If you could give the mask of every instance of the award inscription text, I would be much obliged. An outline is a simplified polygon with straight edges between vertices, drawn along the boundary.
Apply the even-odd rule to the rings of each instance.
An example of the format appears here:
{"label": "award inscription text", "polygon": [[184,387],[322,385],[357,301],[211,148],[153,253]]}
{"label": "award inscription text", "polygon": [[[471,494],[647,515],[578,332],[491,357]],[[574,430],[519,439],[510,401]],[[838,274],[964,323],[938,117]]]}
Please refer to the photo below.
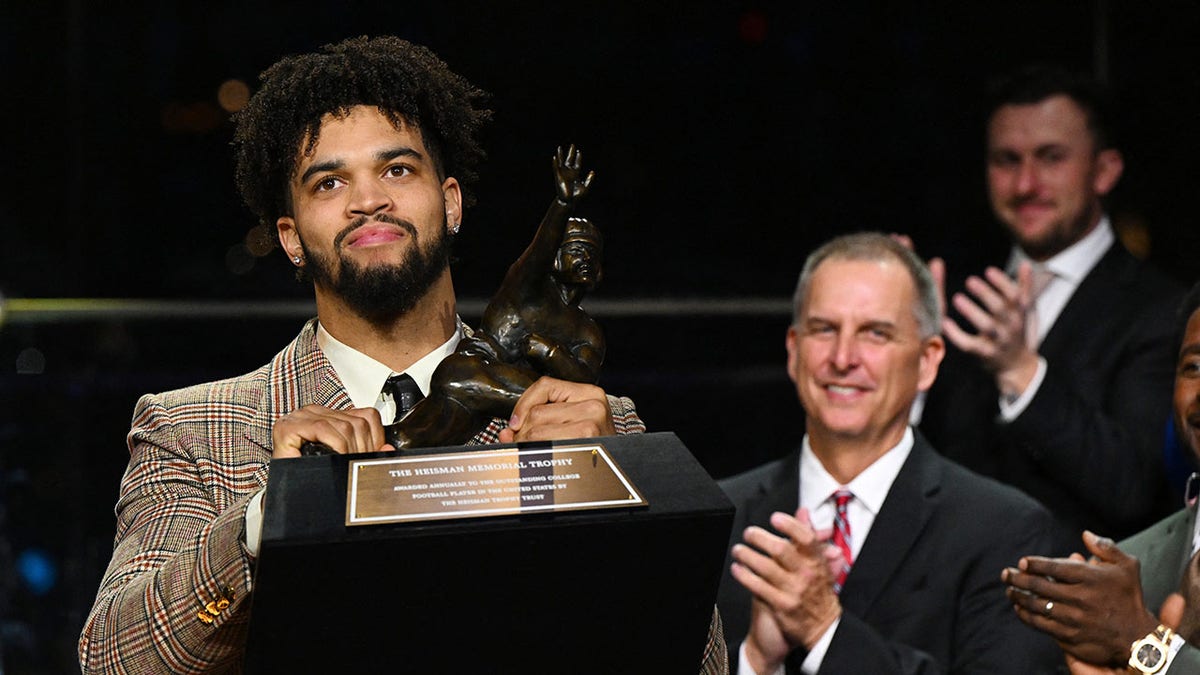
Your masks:
{"label": "award inscription text", "polygon": [[512,514],[545,510],[568,510],[641,506],[647,503],[600,444],[532,450],[504,450],[352,461],[350,466],[346,525]]}

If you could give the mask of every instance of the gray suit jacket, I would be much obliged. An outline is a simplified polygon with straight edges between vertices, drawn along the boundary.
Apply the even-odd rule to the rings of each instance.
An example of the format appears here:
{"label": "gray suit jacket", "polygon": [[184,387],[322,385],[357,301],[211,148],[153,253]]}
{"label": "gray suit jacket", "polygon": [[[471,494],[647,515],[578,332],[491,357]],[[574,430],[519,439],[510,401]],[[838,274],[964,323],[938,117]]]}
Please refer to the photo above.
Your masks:
{"label": "gray suit jacket", "polygon": [[[1122,550],[1137,557],[1141,563],[1140,576],[1144,599],[1148,609],[1156,615],[1166,597],[1178,589],[1184,571],[1190,559],[1192,539],[1197,510],[1196,504],[1173,514],[1119,544]],[[1167,672],[1171,675],[1200,673],[1200,648],[1187,644],[1176,656]]]}

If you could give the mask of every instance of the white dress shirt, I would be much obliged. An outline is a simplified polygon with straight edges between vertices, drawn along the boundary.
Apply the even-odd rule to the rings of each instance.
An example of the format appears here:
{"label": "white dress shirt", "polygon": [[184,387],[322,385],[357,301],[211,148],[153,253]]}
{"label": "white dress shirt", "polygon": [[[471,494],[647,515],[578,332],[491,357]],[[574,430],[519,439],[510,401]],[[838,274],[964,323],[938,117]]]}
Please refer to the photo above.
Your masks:
{"label": "white dress shirt", "polygon": [[[379,410],[383,424],[390,424],[394,421],[395,405],[390,396],[381,395],[384,382],[395,373],[387,366],[339,341],[331,335],[318,322],[316,338],[318,345],[334,369],[345,388],[355,408],[374,407]],[[456,317],[456,329],[447,341],[417,361],[404,371],[416,382],[423,395],[428,395],[432,375],[438,364],[455,350],[464,333],[461,318]],[[262,501],[265,488],[256,493],[248,503],[245,518],[245,544],[250,555],[257,556],[261,542],[262,526]]]}
{"label": "white dress shirt", "polygon": [[1192,543],[1190,551],[1191,556],[1194,556],[1200,549],[1200,517],[1197,517],[1193,526],[1193,532]]}
{"label": "white dress shirt", "polygon": [[[383,424],[390,424],[394,421],[395,407],[393,400],[381,393],[386,380],[396,373],[380,362],[340,342],[326,331],[322,325],[318,324],[316,336],[318,345],[330,362],[344,386],[349,397],[356,408],[375,407],[380,411]],[[413,378],[423,396],[428,396],[432,374],[441,361],[455,351],[463,333],[462,322],[456,317],[457,323],[455,331],[447,341],[414,363],[403,372]]]}
{"label": "white dress shirt", "polygon": [[[803,439],[799,467],[799,506],[807,508],[814,527],[818,529],[831,528],[836,509],[829,497],[839,489],[847,489],[855,496],[847,505],[847,518],[850,528],[852,557],[856,560],[893,483],[912,450],[914,442],[913,430],[909,426],[898,443],[845,485],[840,484],[825,468],[813,452],[807,433]],[[801,665],[801,671],[809,675],[817,673],[840,622],[840,617],[831,625],[808,653]],[[745,656],[744,640],[739,650],[739,672],[755,675]],[[775,675],[783,675],[784,669],[780,666]]]}

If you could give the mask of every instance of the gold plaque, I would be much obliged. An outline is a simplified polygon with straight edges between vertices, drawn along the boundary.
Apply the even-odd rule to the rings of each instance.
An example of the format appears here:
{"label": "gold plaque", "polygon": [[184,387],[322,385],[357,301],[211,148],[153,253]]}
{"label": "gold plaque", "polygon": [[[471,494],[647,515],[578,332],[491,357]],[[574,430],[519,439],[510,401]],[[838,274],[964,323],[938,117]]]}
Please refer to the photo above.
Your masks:
{"label": "gold plaque", "polygon": [[349,461],[346,525],[355,525],[454,518],[468,518],[541,512],[645,506],[647,502],[601,444],[590,444],[526,450],[512,449]]}

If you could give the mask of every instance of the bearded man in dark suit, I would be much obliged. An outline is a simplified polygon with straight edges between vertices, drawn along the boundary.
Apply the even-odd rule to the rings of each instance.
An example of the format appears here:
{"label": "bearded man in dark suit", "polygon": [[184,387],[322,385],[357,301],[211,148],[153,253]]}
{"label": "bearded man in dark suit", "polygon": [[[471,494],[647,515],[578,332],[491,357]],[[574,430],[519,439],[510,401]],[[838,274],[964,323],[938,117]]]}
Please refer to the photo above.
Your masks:
{"label": "bearded man in dark suit", "polygon": [[[929,393],[919,427],[946,456],[978,472],[1014,486],[1040,501],[1055,515],[1063,539],[1074,543],[1084,528],[1124,537],[1170,512],[1163,456],[1174,346],[1173,315],[1180,293],[1173,283],[1130,254],[1120,242],[1102,201],[1119,182],[1124,166],[1109,121],[1107,93],[1098,84],[1054,67],[1025,69],[994,84],[987,127],[986,178],[992,209],[1013,241],[1006,261],[970,278],[948,300],[960,317],[942,324],[949,346],[943,375]],[[930,261],[936,277],[946,277],[944,264]]]}
{"label": "bearded man in dark suit", "polygon": [[[82,672],[242,672],[256,561],[261,539],[263,498],[271,463],[300,456],[303,443],[316,441],[344,454],[391,450],[382,427],[403,415],[402,397],[383,391],[384,382],[405,375],[426,395],[434,369],[472,332],[459,320],[449,261],[450,243],[459,231],[482,152],[477,135],[491,112],[480,106],[483,94],[427,49],[393,37],[359,38],[327,46],[317,52],[284,58],[263,73],[263,85],[237,118],[238,183],[244,198],[263,223],[276,228],[283,251],[315,289],[317,314],[291,343],[262,368],[239,377],[141,397],[128,438],[130,461],[119,492],[114,552],[78,644]],[[541,378],[524,391],[510,417],[485,420],[470,443],[494,443],[638,433],[645,429],[630,400],[611,396],[595,385]],[[726,666],[719,621],[715,614],[701,672],[721,672]],[[588,179],[570,170],[566,182],[578,184]]]}

